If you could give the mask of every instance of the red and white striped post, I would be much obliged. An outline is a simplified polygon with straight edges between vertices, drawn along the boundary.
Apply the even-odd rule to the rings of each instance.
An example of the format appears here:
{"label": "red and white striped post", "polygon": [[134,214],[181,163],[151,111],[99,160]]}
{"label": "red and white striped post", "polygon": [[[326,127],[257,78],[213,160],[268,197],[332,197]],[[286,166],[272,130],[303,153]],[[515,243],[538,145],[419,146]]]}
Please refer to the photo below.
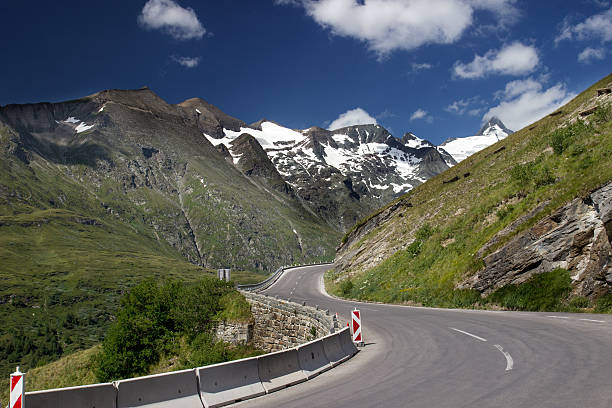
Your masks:
{"label": "red and white striped post", "polygon": [[25,374],[20,372],[19,367],[17,365],[16,372],[10,375],[10,403],[9,408],[25,408]]}
{"label": "red and white striped post", "polygon": [[356,307],[351,313],[352,321],[352,338],[353,342],[360,346],[363,346],[364,342],[363,342],[360,312]]}

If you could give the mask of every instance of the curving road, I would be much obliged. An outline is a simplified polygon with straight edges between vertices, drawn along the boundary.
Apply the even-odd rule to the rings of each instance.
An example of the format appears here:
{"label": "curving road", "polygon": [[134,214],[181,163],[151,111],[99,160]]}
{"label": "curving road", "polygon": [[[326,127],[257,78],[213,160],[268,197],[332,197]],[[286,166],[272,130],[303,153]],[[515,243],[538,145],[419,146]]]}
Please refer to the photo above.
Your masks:
{"label": "curving road", "polygon": [[322,288],[323,273],[331,266],[315,266],[290,269],[264,293],[299,302],[304,301],[338,313],[347,322],[351,308],[357,305],[362,312],[363,332],[366,346],[352,359],[308,382],[237,405],[247,407],[429,407],[435,408],[482,407],[607,407],[612,407],[612,316],[602,315],[476,311],[421,308],[345,301],[329,297]]}

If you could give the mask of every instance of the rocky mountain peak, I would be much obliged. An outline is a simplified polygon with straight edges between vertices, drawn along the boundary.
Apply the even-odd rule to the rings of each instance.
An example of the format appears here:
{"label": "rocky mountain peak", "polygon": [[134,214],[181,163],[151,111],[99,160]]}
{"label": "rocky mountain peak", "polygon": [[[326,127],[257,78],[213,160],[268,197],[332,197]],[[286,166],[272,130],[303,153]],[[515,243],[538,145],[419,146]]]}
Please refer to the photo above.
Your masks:
{"label": "rocky mountain peak", "polygon": [[507,128],[501,120],[497,116],[493,116],[483,125],[477,134],[479,136],[485,135],[490,132],[490,129],[497,127],[502,131],[508,135],[514,133],[513,131]]}

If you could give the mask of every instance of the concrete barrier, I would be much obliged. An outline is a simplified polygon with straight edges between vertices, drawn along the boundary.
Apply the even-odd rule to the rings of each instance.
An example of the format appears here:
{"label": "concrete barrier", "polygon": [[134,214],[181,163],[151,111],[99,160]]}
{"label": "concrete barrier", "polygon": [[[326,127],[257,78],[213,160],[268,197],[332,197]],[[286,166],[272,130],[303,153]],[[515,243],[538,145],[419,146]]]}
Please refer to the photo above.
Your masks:
{"label": "concrete barrier", "polygon": [[275,391],[307,380],[306,376],[300,368],[298,358],[298,353],[296,349],[289,349],[264,355],[258,357],[258,365],[259,377],[263,386],[267,393]]}
{"label": "concrete barrier", "polygon": [[331,364],[324,351],[323,345],[320,339],[299,346],[297,347],[298,357],[300,367],[308,379],[310,379],[331,368]]}
{"label": "concrete barrier", "polygon": [[99,408],[103,407],[116,408],[117,389],[110,383],[99,384],[57,389],[46,390],[42,391],[26,392],[25,399],[28,408]]}
{"label": "concrete barrier", "polygon": [[339,333],[340,344],[346,355],[350,357],[357,353],[357,349],[354,342],[352,340],[352,336],[348,328]]}
{"label": "concrete barrier", "polygon": [[203,408],[198,389],[197,378],[195,369],[194,369],[135,378],[114,382],[117,389],[117,408],[145,407],[166,408]]}
{"label": "concrete barrier", "polygon": [[350,339],[350,333],[348,328],[344,329],[331,335],[326,336],[321,339],[326,357],[327,357],[333,367],[350,358],[350,355],[345,352],[342,346],[340,337],[348,334]]}
{"label": "concrete barrier", "polygon": [[206,408],[218,407],[265,394],[267,392],[262,385],[259,376],[258,361],[257,357],[244,359],[202,367],[197,369],[201,398]]}

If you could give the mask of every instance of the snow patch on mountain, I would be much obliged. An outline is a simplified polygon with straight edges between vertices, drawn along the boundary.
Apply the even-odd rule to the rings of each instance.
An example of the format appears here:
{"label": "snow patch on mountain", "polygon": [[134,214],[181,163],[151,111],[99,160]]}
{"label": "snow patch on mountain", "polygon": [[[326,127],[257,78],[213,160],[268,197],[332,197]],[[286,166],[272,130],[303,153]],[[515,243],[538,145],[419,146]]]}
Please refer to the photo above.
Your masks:
{"label": "snow patch on mountain", "polygon": [[505,127],[503,123],[498,118],[491,118],[480,131],[478,135],[451,139],[449,139],[439,146],[447,152],[458,162],[463,160],[475,153],[505,138],[513,132]]}

